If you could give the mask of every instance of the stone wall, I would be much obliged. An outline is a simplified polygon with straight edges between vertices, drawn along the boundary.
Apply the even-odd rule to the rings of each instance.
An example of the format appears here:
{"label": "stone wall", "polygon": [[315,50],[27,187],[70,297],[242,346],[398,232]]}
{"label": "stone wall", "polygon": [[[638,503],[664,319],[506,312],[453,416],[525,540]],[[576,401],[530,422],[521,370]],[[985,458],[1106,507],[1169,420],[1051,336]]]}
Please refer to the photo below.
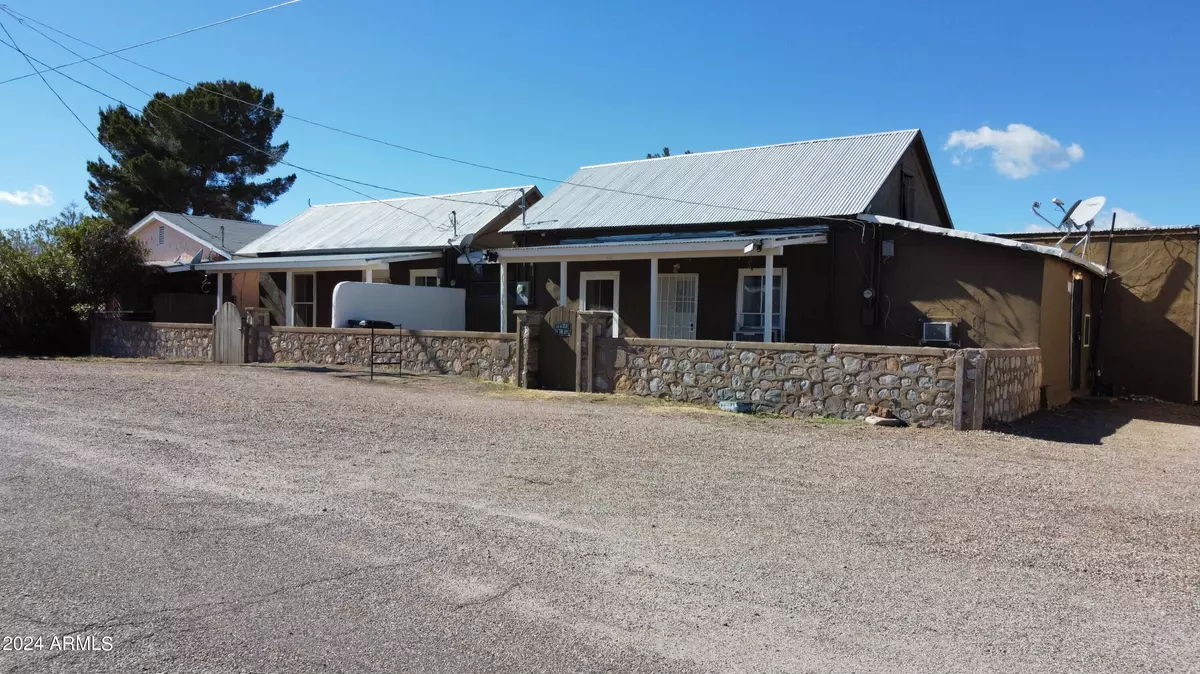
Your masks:
{"label": "stone wall", "polygon": [[[913,426],[976,429],[989,422],[1009,422],[1030,414],[1040,408],[1040,349],[954,349],[852,345],[733,343],[677,340],[617,339],[601,337],[580,345],[580,390],[641,395],[691,402],[735,401],[749,403],[753,410],[797,417],[865,418],[872,406],[886,408]],[[595,359],[588,369],[589,351]]]}
{"label": "stone wall", "polygon": [[1041,361],[1040,348],[1024,349],[986,349],[986,376],[983,401],[984,422],[1011,422],[1037,411],[1041,405]]}
{"label": "stone wall", "polygon": [[600,338],[597,342],[592,391],[626,393],[697,402],[743,401],[751,404],[755,410],[799,417],[865,418],[872,404],[889,409],[910,424],[923,427],[955,427],[957,351],[951,349],[846,345],[731,343],[720,342]]}
{"label": "stone wall", "polygon": [[115,357],[212,360],[213,329],[211,324],[141,322],[105,319],[96,319],[93,325],[91,352],[95,355]]}
{"label": "stone wall", "polygon": [[[399,351],[399,354],[377,354],[376,361],[399,361],[401,371],[410,373],[463,375],[503,383],[518,384],[518,359],[517,338],[516,334],[446,331],[375,330],[376,351]],[[365,368],[370,367],[370,347],[371,331],[366,329],[337,328],[257,327],[251,357],[259,362],[283,362],[357,366]],[[396,370],[395,366],[377,366],[378,371]]]}

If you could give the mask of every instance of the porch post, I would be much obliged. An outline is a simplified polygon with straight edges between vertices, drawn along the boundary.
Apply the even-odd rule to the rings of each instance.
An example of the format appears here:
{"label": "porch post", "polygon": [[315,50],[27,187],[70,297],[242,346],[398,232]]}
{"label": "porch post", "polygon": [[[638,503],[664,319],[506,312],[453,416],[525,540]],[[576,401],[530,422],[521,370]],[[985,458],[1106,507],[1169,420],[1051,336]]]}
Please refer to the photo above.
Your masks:
{"label": "porch post", "polygon": [[507,265],[507,261],[501,260],[500,265],[500,333],[507,333],[507,316],[508,304],[507,291],[508,282]]}
{"label": "porch post", "polygon": [[217,272],[216,297],[216,307],[218,311],[223,306],[224,300],[224,296],[223,273]]}
{"label": "porch post", "polygon": [[364,277],[364,282],[369,283],[374,283],[373,277],[373,273],[375,271],[371,268],[366,268],[363,273]]}
{"label": "porch post", "polygon": [[658,337],[658,266],[658,257],[650,257],[650,280],[649,289],[650,319],[649,334],[650,338],[654,338]]}
{"label": "porch post", "polygon": [[568,301],[567,290],[569,282],[568,271],[568,262],[564,260],[560,262],[560,281],[559,302],[559,306],[566,306]]}
{"label": "porch post", "polygon": [[290,270],[286,272],[285,301],[286,325],[290,327],[294,325],[294,272]]}
{"label": "porch post", "polygon": [[773,318],[772,314],[774,290],[773,277],[774,268],[773,261],[774,254],[769,253],[765,255],[764,272],[763,291],[764,313],[764,330],[763,343],[771,343],[773,340]]}

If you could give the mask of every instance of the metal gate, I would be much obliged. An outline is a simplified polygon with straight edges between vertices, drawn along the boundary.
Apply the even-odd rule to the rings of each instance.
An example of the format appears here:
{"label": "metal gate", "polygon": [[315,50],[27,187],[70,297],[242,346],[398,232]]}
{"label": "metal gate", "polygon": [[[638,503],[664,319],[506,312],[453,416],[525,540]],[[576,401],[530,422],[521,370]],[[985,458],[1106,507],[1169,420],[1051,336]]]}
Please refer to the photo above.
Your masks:
{"label": "metal gate", "polygon": [[662,274],[658,275],[657,308],[657,337],[665,339],[696,339],[696,330],[698,287],[698,274]]}
{"label": "metal gate", "polygon": [[240,364],[245,362],[245,334],[244,325],[240,312],[233,303],[226,302],[215,312],[213,320],[213,359],[215,363]]}
{"label": "metal gate", "polygon": [[538,372],[538,380],[543,388],[559,390],[575,390],[577,361],[575,347],[577,335],[575,336],[577,311],[564,306],[559,306],[547,312],[544,316],[539,335]]}

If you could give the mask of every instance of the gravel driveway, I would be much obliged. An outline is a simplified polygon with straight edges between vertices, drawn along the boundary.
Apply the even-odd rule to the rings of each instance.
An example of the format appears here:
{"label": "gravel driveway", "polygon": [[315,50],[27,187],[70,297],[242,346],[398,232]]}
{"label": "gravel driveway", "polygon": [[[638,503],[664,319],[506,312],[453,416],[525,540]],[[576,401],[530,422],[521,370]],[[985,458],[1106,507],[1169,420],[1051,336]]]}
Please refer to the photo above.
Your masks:
{"label": "gravel driveway", "polygon": [[[271,367],[0,359],[0,635],[43,637],[42,652],[0,652],[0,671],[175,672],[765,672],[1196,671],[1200,665],[1200,414],[1189,408],[1126,404],[1048,413],[1005,434],[893,429],[739,416],[627,398],[529,392],[451,378],[407,378],[372,384],[357,374]],[[50,651],[52,639],[90,636],[98,651]]]}

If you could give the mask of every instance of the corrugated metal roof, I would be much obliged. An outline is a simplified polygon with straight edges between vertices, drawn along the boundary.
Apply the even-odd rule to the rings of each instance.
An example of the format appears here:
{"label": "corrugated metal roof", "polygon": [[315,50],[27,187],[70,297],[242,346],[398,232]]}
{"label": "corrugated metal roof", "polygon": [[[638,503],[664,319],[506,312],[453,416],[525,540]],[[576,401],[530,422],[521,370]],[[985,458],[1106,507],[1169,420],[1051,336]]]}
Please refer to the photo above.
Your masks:
{"label": "corrugated metal roof", "polygon": [[166,212],[156,211],[150,215],[166,221],[202,240],[209,242],[209,247],[221,251],[232,252],[242,248],[275,229],[272,225],[235,220]]}
{"label": "corrugated metal roof", "polygon": [[[268,235],[237,251],[237,255],[257,255],[261,253],[370,250],[395,250],[443,247],[457,234],[456,244],[466,234],[478,232],[521,198],[521,186],[451,194],[312,206],[283,224]],[[457,230],[451,225],[451,211],[456,214]],[[528,193],[535,186],[524,186]]]}
{"label": "corrugated metal roof", "polygon": [[857,214],[865,212],[879,188],[920,132],[911,130],[807,141],[761,147],[692,154],[584,167],[527,211],[525,227],[518,222],[508,223],[503,232],[668,225],[687,225]]}
{"label": "corrugated metal roof", "polygon": [[376,263],[384,263],[430,259],[437,259],[441,253],[410,253],[380,252],[378,253],[353,253],[322,255],[310,255],[250,257],[188,265],[191,269],[206,271],[235,270],[269,270],[319,268],[353,268],[369,266]]}

